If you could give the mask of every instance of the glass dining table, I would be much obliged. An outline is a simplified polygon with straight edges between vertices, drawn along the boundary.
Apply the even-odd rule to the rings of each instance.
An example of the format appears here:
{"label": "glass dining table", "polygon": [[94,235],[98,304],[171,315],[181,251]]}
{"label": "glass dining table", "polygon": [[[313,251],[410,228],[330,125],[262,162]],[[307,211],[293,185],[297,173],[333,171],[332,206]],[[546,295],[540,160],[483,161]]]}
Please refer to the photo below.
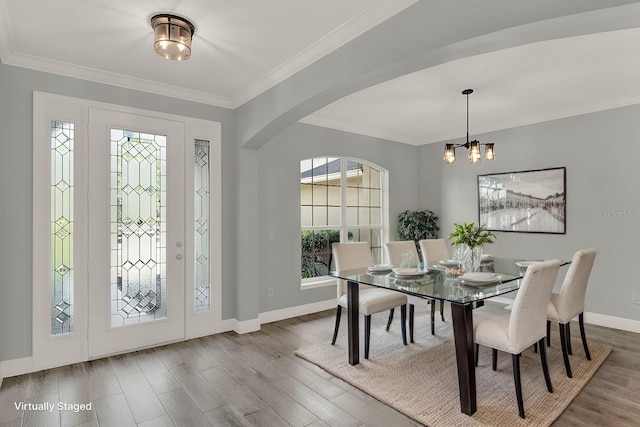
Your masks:
{"label": "glass dining table", "polygon": [[493,258],[489,263],[485,262],[483,268],[487,275],[496,274],[490,278],[477,281],[466,280],[461,276],[449,274],[453,271],[440,264],[426,267],[423,271],[415,271],[416,275],[399,275],[393,272],[372,272],[367,269],[331,272],[332,276],[344,280],[348,283],[347,289],[348,305],[347,309],[348,323],[348,356],[350,365],[357,365],[359,361],[359,285],[363,284],[396,291],[422,298],[450,302],[453,325],[455,351],[458,377],[461,412],[472,416],[476,411],[476,383],[474,357],[473,322],[472,309],[483,304],[487,299],[516,291],[519,287],[528,262],[521,259],[509,258]]}

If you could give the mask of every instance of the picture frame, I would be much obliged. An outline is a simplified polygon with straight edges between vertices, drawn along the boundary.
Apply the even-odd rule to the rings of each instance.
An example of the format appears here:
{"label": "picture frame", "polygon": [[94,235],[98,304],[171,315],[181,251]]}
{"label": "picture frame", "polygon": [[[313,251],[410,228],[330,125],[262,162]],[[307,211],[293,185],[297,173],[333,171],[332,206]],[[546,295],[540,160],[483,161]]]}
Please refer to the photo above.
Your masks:
{"label": "picture frame", "polygon": [[478,213],[479,223],[485,226],[487,230],[507,232],[566,234],[566,167],[556,167],[552,168],[498,173],[478,175]]}

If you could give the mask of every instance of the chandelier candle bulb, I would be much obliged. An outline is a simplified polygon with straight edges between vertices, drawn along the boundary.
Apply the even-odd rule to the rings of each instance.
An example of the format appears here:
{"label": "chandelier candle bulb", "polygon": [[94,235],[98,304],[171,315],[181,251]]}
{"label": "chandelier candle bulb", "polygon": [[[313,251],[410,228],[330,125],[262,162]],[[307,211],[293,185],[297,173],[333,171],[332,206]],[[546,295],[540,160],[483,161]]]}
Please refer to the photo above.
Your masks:
{"label": "chandelier candle bulb", "polygon": [[485,145],[485,151],[484,160],[495,160],[495,154],[494,143],[488,143],[482,144],[477,140],[469,141],[469,94],[473,93],[473,89],[466,89],[461,92],[467,97],[467,125],[466,142],[463,144],[455,144],[449,143],[445,144],[445,150],[443,159],[445,162],[450,164],[455,163],[455,149],[464,147],[469,150],[468,157],[473,164],[481,161],[482,157],[480,146]]}

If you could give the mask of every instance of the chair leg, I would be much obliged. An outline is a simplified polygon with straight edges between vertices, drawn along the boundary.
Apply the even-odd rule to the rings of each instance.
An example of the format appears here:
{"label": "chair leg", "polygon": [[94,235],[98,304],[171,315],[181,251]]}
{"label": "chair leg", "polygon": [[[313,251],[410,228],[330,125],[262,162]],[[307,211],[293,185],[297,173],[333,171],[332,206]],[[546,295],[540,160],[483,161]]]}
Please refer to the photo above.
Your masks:
{"label": "chair leg", "polygon": [[551,323],[548,319],[547,322],[547,332],[546,336],[547,340],[547,346],[550,347],[551,343]]}
{"label": "chair leg", "polygon": [[520,367],[520,354],[513,354],[512,359],[514,382],[516,391],[516,395],[519,413],[519,416],[524,419],[525,415],[523,402],[521,382]]}
{"label": "chair leg", "polygon": [[568,377],[572,379],[572,374],[569,360],[568,356],[567,345],[567,330],[565,324],[559,324],[560,335],[561,345],[566,372]]}
{"label": "chair leg", "polygon": [[430,302],[431,308],[430,320],[431,326],[431,334],[434,335],[435,335],[435,310],[436,302],[437,301],[433,300]]}
{"label": "chair leg", "polygon": [[493,371],[496,371],[497,369],[497,357],[498,353],[497,349],[492,348],[492,367]]}
{"label": "chair leg", "polygon": [[366,359],[370,358],[369,357],[370,339],[371,323],[371,315],[368,315],[364,317],[365,323],[364,328],[365,326],[365,330],[364,332],[365,336],[364,357]]}
{"label": "chair leg", "polygon": [[415,308],[414,304],[409,304],[409,330],[410,342],[414,344],[414,314]]}
{"label": "chair leg", "polygon": [[538,351],[538,343],[534,343],[533,346],[534,353],[537,353]]}
{"label": "chair leg", "polygon": [[393,307],[390,311],[388,321],[386,328],[386,331],[389,331],[391,325],[393,320],[394,315],[394,311]]}
{"label": "chair leg", "polygon": [[407,319],[407,306],[408,305],[404,304],[401,307],[401,328],[403,343],[405,345],[407,345],[406,321]]}
{"label": "chair leg", "polygon": [[551,382],[547,361],[546,356],[546,349],[544,346],[544,337],[539,341],[540,351],[540,357],[546,384],[549,392],[553,394],[553,388]]}
{"label": "chair leg", "polygon": [[479,344],[475,343],[474,346],[475,352],[474,350],[475,366],[476,367],[478,366],[479,354]]}
{"label": "chair leg", "polygon": [[588,346],[585,333],[584,324],[584,318],[583,313],[580,313],[579,318],[579,323],[581,336],[584,349],[587,360],[591,360],[590,352]]}
{"label": "chair leg", "polygon": [[335,345],[339,329],[340,322],[341,316],[342,306],[338,305],[337,308],[336,312],[336,316],[334,332],[331,345]]}
{"label": "chair leg", "polygon": [[571,337],[570,328],[570,323],[569,321],[566,325],[566,332],[567,346],[568,354],[571,355],[572,355]]}
{"label": "chair leg", "polygon": [[440,307],[441,320],[444,322],[445,321],[444,314],[444,304],[445,304],[444,300],[441,300]]}

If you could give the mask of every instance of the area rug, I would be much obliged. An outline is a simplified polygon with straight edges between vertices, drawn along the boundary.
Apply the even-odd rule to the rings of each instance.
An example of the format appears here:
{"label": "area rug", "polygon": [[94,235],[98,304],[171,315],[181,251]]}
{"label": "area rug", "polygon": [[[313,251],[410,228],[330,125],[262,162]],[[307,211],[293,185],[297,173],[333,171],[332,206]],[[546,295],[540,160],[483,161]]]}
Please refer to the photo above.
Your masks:
{"label": "area rug", "polygon": [[436,336],[427,334],[428,319],[421,315],[416,321],[415,343],[403,346],[397,324],[389,333],[380,328],[371,331],[370,360],[365,360],[361,354],[360,365],[352,366],[348,364],[346,336],[340,336],[334,347],[328,342],[295,351],[296,355],[320,367],[422,424],[433,427],[446,426],[548,426],[556,419],[577,395],[612,351],[611,346],[590,342],[591,362],[586,359],[580,338],[572,339],[573,354],[570,358],[573,374],[571,379],[566,376],[558,334],[552,337],[552,346],[546,350],[554,393],[547,393],[539,355],[530,348],[521,355],[521,376],[526,419],[519,419],[513,379],[511,355],[498,352],[498,371],[491,370],[491,350],[481,347],[476,375],[477,385],[477,412],[471,417],[460,413],[456,366],[451,322],[437,322]]}

